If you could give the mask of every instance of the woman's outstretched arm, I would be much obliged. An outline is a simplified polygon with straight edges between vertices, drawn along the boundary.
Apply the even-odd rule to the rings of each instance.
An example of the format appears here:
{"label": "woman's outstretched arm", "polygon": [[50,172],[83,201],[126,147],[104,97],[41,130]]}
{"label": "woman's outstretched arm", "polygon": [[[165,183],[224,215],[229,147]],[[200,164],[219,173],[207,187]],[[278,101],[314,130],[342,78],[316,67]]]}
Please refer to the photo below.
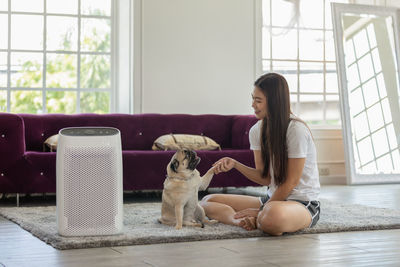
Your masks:
{"label": "woman's outstretched arm", "polygon": [[250,180],[261,185],[269,185],[271,180],[270,176],[264,178],[262,175],[264,165],[261,156],[261,151],[257,150],[253,150],[256,168],[252,168],[245,165],[229,157],[225,157],[219,160],[212,165],[216,167],[215,171],[215,175],[221,172],[226,172],[234,168],[236,169],[246,177]]}

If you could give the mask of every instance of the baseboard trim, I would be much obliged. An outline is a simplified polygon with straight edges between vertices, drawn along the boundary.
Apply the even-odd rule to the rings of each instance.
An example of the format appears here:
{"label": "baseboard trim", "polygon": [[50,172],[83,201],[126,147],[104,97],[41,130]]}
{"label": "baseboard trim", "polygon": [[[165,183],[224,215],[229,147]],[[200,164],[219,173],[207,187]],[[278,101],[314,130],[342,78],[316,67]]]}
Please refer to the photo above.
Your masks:
{"label": "baseboard trim", "polygon": [[347,181],[346,176],[342,175],[335,175],[337,176],[331,175],[327,175],[329,176],[320,176],[320,184],[323,185],[346,185],[347,183]]}

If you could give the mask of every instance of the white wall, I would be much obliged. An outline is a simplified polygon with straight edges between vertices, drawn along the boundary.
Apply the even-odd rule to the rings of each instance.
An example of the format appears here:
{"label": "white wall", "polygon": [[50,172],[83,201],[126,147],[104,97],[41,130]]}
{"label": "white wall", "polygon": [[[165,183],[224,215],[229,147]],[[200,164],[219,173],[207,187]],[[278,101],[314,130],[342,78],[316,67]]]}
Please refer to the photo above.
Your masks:
{"label": "white wall", "polygon": [[252,86],[256,77],[255,62],[255,37],[255,9],[256,1],[230,0],[136,0],[135,7],[135,34],[136,42],[135,55],[140,56],[140,60],[135,60],[135,70],[141,74],[135,74],[135,97],[135,113],[178,113],[201,114],[207,113],[228,114],[252,114],[251,99]]}

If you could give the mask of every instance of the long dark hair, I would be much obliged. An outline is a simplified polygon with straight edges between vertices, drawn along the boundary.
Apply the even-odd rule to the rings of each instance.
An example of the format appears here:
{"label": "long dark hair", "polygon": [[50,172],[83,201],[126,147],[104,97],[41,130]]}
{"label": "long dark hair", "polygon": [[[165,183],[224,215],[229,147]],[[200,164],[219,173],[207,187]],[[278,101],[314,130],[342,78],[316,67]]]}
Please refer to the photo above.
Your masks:
{"label": "long dark hair", "polygon": [[261,139],[261,152],[264,164],[263,177],[266,177],[270,171],[270,162],[273,161],[273,171],[275,184],[279,186],[286,181],[287,173],[288,157],[286,136],[291,114],[289,90],[286,79],[282,76],[276,73],[267,73],[257,79],[254,84],[266,96],[267,102],[267,117],[263,118],[260,137]]}

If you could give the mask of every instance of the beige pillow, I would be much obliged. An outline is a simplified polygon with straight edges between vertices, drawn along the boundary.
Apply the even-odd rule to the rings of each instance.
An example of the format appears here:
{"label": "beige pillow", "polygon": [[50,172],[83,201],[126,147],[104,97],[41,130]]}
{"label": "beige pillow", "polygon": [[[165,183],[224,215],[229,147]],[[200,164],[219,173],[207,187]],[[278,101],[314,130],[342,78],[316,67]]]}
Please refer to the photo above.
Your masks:
{"label": "beige pillow", "polygon": [[50,152],[55,152],[57,149],[58,140],[59,136],[58,134],[51,136],[45,140],[44,144],[43,151],[47,151],[46,147],[50,149]]}
{"label": "beige pillow", "polygon": [[157,138],[154,142],[152,148],[154,150],[176,150],[184,148],[194,150],[213,150],[217,149],[221,150],[220,145],[210,138],[205,136],[198,135],[182,134],[167,134],[169,135],[164,135]]}

